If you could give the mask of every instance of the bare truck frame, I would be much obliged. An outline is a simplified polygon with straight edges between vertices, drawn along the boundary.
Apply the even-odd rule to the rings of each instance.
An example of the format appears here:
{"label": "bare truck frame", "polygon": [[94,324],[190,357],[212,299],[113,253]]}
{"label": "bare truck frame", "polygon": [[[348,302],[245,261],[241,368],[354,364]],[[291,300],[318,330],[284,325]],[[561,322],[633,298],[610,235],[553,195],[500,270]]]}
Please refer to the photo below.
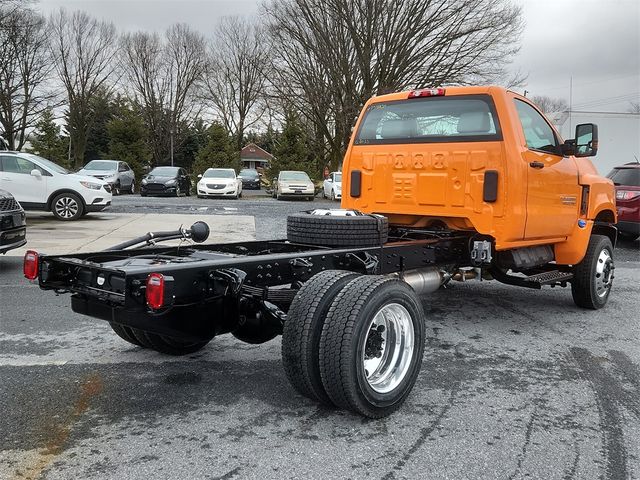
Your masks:
{"label": "bare truck frame", "polygon": [[[297,390],[310,398],[372,417],[384,417],[399,407],[412,389],[419,371],[425,339],[424,313],[417,295],[435,290],[450,281],[493,278],[507,283],[539,289],[542,285],[567,285],[574,273],[547,265],[529,270],[527,276],[507,274],[508,265],[501,267],[491,242],[474,232],[388,227],[385,217],[351,212],[351,217],[305,215],[332,224],[359,222],[378,232],[379,243],[367,246],[320,246],[292,241],[295,237],[295,222],[289,221],[289,240],[201,244],[209,235],[208,225],[198,221],[189,229],[150,233],[101,252],[66,255],[41,255],[31,250],[25,255],[24,276],[38,280],[41,288],[71,294],[71,306],[75,312],[108,321],[115,332],[126,341],[170,355],[192,354],[217,336],[228,332],[246,343],[264,343],[282,333],[283,362],[288,378]],[[175,238],[192,240],[186,246],[158,246],[154,243]],[[348,242],[359,243],[356,233]]]}

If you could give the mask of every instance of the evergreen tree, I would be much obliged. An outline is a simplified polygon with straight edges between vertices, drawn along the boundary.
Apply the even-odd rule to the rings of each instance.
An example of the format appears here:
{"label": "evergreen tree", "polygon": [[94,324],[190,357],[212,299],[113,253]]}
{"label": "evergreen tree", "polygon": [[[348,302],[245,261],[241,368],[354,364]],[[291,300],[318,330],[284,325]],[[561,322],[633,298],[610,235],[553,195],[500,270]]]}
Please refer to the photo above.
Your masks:
{"label": "evergreen tree", "polygon": [[54,115],[52,109],[48,108],[43,112],[41,120],[36,124],[36,128],[30,139],[32,145],[28,152],[41,156],[65,167],[69,167],[68,160],[68,154],[69,138],[61,136],[60,132],[61,130],[60,126],[56,124]]}
{"label": "evergreen tree", "polygon": [[239,152],[234,151],[229,134],[223,125],[218,122],[214,122],[209,128],[207,134],[207,141],[205,145],[199,149],[192,167],[192,174],[197,175],[202,174],[207,168],[233,168],[238,172],[241,167]]}
{"label": "evergreen tree", "polygon": [[106,130],[108,141],[108,158],[127,162],[135,172],[136,178],[140,178],[144,171],[150,164],[152,156],[150,149],[145,141],[147,135],[141,115],[126,104],[122,103],[118,107],[115,113],[106,125]]}
{"label": "evergreen tree", "polygon": [[269,177],[274,178],[283,170],[299,170],[306,171],[313,179],[313,166],[308,160],[308,151],[305,134],[296,115],[290,111],[285,114],[285,123],[282,131],[272,153],[274,157],[271,162],[269,170]]}
{"label": "evergreen tree", "polygon": [[[90,101],[90,107],[93,112],[92,117],[91,125],[88,132],[84,160],[85,164],[94,159],[105,159],[108,157],[109,145],[109,134],[107,126],[119,109],[123,108],[124,102],[122,98],[118,97],[113,99],[105,89],[101,89]],[[113,158],[116,160],[122,160],[118,158]]]}

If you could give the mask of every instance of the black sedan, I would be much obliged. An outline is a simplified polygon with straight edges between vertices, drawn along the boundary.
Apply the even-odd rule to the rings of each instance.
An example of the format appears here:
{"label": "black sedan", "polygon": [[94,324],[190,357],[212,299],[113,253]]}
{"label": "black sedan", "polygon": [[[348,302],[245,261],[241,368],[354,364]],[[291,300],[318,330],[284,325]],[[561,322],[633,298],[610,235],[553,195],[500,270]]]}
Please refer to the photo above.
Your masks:
{"label": "black sedan", "polygon": [[188,196],[190,195],[191,183],[190,179],[186,172],[183,168],[179,167],[162,166],[156,167],[147,174],[141,181],[140,192],[141,196],[154,195],[168,195],[179,196],[183,193]]}
{"label": "black sedan", "polygon": [[0,254],[4,254],[9,250],[20,247],[26,243],[26,216],[24,211],[21,206],[10,193],[4,190],[0,190]]}
{"label": "black sedan", "polygon": [[258,172],[254,169],[242,169],[238,175],[242,182],[243,189],[253,189],[260,190],[261,186],[260,177]]}

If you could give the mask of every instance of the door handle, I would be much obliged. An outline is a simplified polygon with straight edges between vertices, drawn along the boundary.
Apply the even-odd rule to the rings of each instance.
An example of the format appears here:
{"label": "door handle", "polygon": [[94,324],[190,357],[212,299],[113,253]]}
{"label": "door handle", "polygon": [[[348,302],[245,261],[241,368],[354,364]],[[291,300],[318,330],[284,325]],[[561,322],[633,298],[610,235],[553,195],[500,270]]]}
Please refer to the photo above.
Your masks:
{"label": "door handle", "polygon": [[529,163],[530,167],[537,169],[540,169],[544,168],[545,164],[542,162],[536,161],[534,161]]}

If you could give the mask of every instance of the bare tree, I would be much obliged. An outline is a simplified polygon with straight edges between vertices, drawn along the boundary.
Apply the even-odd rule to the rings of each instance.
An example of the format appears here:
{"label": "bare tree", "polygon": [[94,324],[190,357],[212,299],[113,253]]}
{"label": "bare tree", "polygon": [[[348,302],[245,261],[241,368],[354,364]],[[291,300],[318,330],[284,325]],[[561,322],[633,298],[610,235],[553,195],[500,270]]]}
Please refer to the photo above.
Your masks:
{"label": "bare tree", "polygon": [[65,87],[68,99],[67,126],[71,140],[71,149],[74,166],[79,167],[83,166],[88,134],[93,118],[92,99],[107,83],[114,70],[113,58],[117,51],[116,31],[113,24],[96,20],[80,10],[69,14],[63,9],[50,18],[50,28],[52,33],[51,46],[55,68],[62,83]]}
{"label": "bare tree", "polygon": [[304,114],[311,114],[318,129],[324,129],[333,166],[339,162],[349,138],[354,119],[366,99],[373,95],[421,86],[449,84],[465,84],[494,81],[505,77],[509,59],[519,50],[518,39],[522,29],[521,9],[504,0],[276,0],[264,5],[275,45],[272,50],[278,52],[277,65],[276,91],[293,99]]}
{"label": "bare tree", "polygon": [[151,135],[150,141],[155,164],[165,163],[171,148],[169,144],[174,135],[178,135],[182,124],[195,118],[201,107],[196,100],[206,65],[206,44],[203,36],[183,24],[176,24],[166,31],[164,38],[156,34],[141,32],[124,35],[122,39],[122,65],[131,89],[130,94],[144,113],[146,123]]}
{"label": "bare tree", "polygon": [[46,109],[50,107],[54,96],[46,85],[51,68],[51,64],[48,53],[48,38],[45,19],[32,10],[16,7],[2,13],[2,23],[3,27],[0,31],[0,43],[2,50],[0,57],[0,124],[4,131],[4,136],[10,149],[20,150],[26,142],[28,130],[32,128]]}
{"label": "bare tree", "polygon": [[567,101],[561,98],[553,98],[548,96],[542,95],[537,95],[532,97],[532,101],[545,113],[550,113],[563,112],[568,110],[569,108]]}
{"label": "bare tree", "polygon": [[209,50],[209,63],[205,80],[205,99],[212,102],[227,130],[235,136],[237,150],[241,149],[245,131],[260,120],[266,109],[263,99],[271,65],[270,53],[265,39],[266,35],[265,29],[240,17],[224,17],[215,31],[215,36]]}

